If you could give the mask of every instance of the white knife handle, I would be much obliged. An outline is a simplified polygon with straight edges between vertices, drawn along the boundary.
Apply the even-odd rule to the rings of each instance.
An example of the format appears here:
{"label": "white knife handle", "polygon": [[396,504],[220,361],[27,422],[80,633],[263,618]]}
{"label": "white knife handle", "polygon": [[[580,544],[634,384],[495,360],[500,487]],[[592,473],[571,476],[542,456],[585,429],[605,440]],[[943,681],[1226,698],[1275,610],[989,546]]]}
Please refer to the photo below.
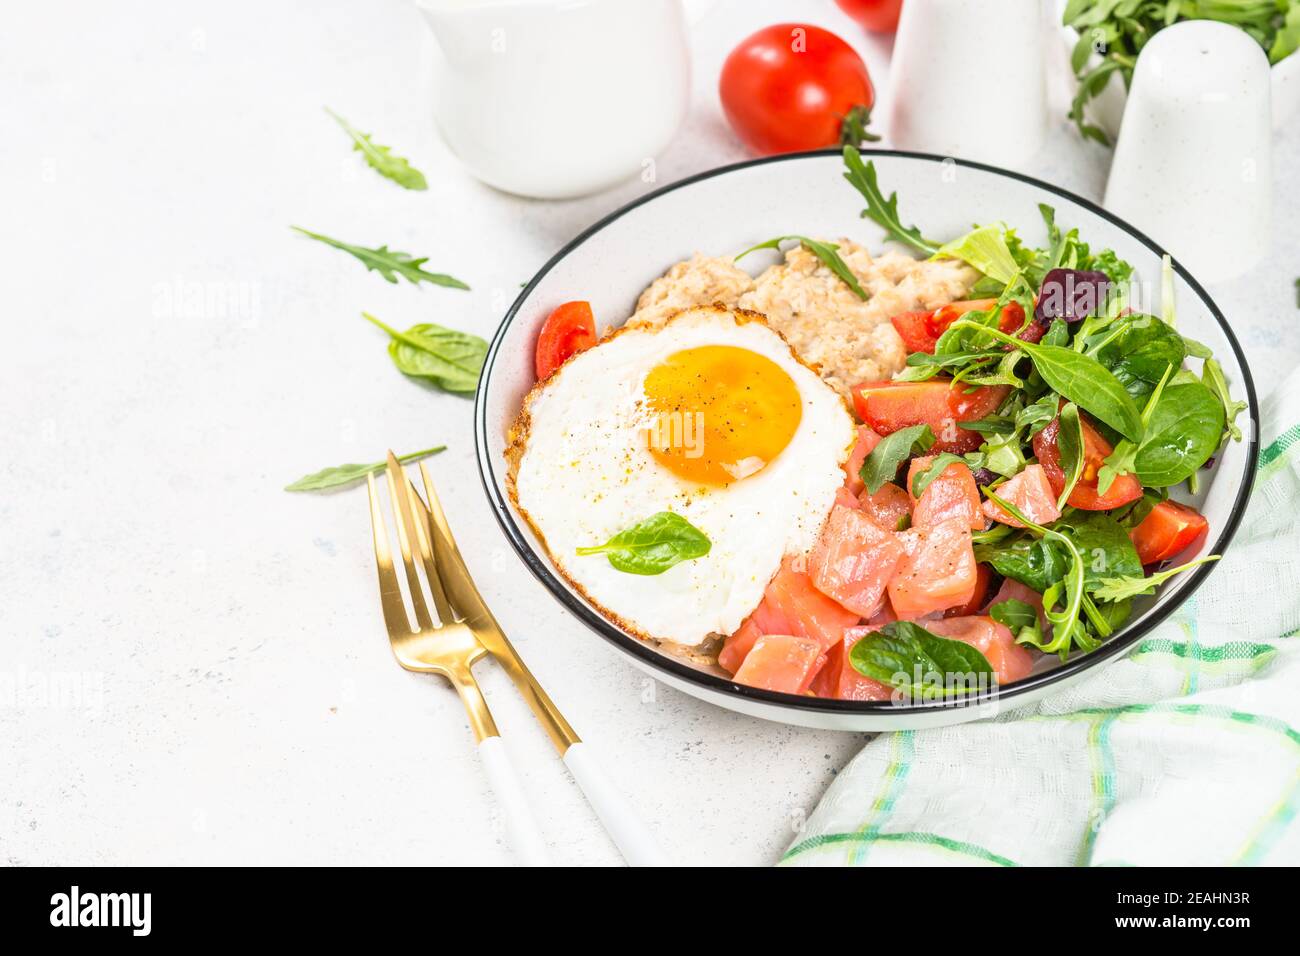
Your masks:
{"label": "white knife handle", "polygon": [[539,827],[512,764],[503,740],[500,736],[488,736],[478,744],[478,750],[505,824],[511,846],[522,866],[551,866],[551,861]]}
{"label": "white knife handle", "polygon": [[650,831],[605,773],[585,743],[579,742],[571,745],[563,755],[564,762],[616,846],[630,866],[669,866],[669,860],[659,847]]}

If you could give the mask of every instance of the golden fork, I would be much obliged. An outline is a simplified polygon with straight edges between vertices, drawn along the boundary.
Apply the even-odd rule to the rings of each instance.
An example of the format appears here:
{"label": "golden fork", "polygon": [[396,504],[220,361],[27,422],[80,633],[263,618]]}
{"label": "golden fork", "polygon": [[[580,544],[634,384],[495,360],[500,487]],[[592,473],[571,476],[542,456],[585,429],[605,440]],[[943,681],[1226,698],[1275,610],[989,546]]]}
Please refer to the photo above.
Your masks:
{"label": "golden fork", "polygon": [[507,672],[534,713],[614,843],[631,866],[667,865],[668,861],[645,826],[519,656],[484,602],[461,556],[426,468],[421,462],[420,469],[427,506],[410,482],[391,451],[388,457],[387,475],[390,489],[404,486],[405,496],[393,495],[395,500],[409,505],[417,554],[430,581],[437,581],[450,611],[469,629],[481,649],[491,653]]}
{"label": "golden fork", "polygon": [[[431,560],[427,522],[422,529],[411,500],[415,495],[404,475],[390,463],[388,485],[415,624],[414,628],[404,602],[373,475],[368,476],[369,499],[382,608],[394,656],[405,670],[441,674],[452,683],[464,704],[490,784],[499,803],[513,850],[526,866],[550,865],[545,843],[508,756],[494,720],[472,672],[472,664],[487,653],[468,626],[454,612]],[[430,615],[417,566],[425,568],[427,588],[437,614],[436,622]]]}

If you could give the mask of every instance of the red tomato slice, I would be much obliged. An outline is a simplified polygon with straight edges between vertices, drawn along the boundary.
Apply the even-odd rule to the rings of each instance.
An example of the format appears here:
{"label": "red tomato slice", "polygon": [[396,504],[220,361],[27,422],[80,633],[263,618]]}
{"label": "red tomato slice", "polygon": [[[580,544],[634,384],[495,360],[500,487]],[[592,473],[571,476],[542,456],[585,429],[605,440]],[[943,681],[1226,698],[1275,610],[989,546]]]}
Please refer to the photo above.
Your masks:
{"label": "red tomato slice", "polygon": [[983,386],[969,391],[961,384],[954,385],[949,379],[937,378],[922,382],[868,382],[852,388],[853,403],[858,416],[882,436],[903,428],[919,424],[929,424],[937,439],[931,453],[945,452],[962,453],[975,450],[984,442],[979,432],[958,428],[956,422],[977,420],[997,410],[1010,391],[1010,386]]}
{"label": "red tomato slice", "polygon": [[1170,500],[1157,503],[1150,514],[1129,533],[1143,565],[1150,565],[1175,557],[1184,551],[1207,532],[1208,524],[1207,519],[1192,507]]}
{"label": "red tomato slice", "polygon": [[[1142,495],[1142,485],[1131,473],[1116,477],[1104,495],[1098,491],[1098,472],[1114,448],[1081,414],[1082,429],[1084,438],[1084,465],[1081,477],[1067,500],[1069,505],[1085,510],[1109,510],[1134,501]],[[1047,476],[1054,493],[1059,496],[1066,484],[1066,477],[1061,467],[1057,438],[1059,431],[1059,418],[1055,418],[1034,436],[1032,443],[1034,453]]]}
{"label": "red tomato slice", "polygon": [[736,134],[752,151],[761,155],[818,149],[838,144],[843,120],[855,107],[870,109],[874,102],[874,91],[867,68],[857,53],[839,37],[824,29],[807,24],[785,23],[768,26],[745,39],[727,56],[720,75],[719,90],[723,111]]}
{"label": "red tomato slice", "polygon": [[593,313],[587,301],[573,301],[562,304],[550,313],[539,334],[535,354],[535,370],[539,380],[547,378],[570,357],[595,345],[597,340]]}
{"label": "red tomato slice", "polygon": [[[939,338],[956,320],[971,311],[984,311],[992,309],[997,303],[997,299],[980,299],[954,302],[929,312],[923,311],[906,312],[891,318],[891,322],[909,352],[922,352],[933,354]],[[1024,321],[1025,314],[1023,309],[1018,303],[1012,302],[1005,306],[999,318],[999,329],[1008,334],[1019,330]]]}

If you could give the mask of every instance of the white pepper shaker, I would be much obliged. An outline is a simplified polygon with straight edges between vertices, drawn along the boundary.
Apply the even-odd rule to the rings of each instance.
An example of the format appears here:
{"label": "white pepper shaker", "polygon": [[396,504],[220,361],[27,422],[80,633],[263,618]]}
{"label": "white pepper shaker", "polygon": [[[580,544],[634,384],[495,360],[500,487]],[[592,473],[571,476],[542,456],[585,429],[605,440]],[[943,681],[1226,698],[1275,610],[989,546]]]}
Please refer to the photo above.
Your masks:
{"label": "white pepper shaker", "polygon": [[1043,145],[1047,127],[1047,110],[1042,6],[1038,0],[907,0],[902,10],[893,53],[887,130],[890,143],[899,148],[930,152],[1014,167],[1023,166]]}
{"label": "white pepper shaker", "polygon": [[1270,243],[1272,190],[1270,77],[1268,60],[1259,44],[1238,28],[1213,21],[1183,21],[1160,31],[1146,44],[1137,61],[1103,204],[1160,243],[1200,281],[1218,281],[1241,275],[1263,259]]}

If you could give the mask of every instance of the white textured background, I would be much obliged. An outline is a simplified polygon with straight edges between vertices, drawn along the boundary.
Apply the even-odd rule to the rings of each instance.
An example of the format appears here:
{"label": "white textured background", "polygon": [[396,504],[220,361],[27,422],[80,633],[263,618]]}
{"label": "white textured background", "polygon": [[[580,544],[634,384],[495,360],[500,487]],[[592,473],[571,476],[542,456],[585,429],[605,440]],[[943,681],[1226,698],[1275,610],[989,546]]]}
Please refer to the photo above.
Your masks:
{"label": "white textured background", "polygon": [[[771,863],[861,738],[770,725],[712,708],[650,682],[562,613],[507,549],[483,498],[473,460],[470,403],[408,382],[390,367],[383,336],[358,317],[364,307],[397,326],[433,320],[489,336],[522,282],[579,229],[650,187],[639,182],[579,202],[535,203],[495,193],[464,175],[433,132],[423,71],[424,24],[406,1],[185,2],[10,4],[0,36],[0,323],[0,860],[12,863],[487,863],[508,861],[458,700],[438,679],[405,674],[391,660],[378,613],[364,492],[292,497],[279,488],[308,470],[446,442],[450,450],[430,462],[461,544],[488,598],[531,666],[680,862]],[[829,26],[860,49],[886,97],[888,44],[862,36],[829,0],[722,0],[694,28],[695,95],[688,123],[657,163],[660,184],[745,156],[723,123],[714,84],[724,54],[754,28],[792,18]],[[1292,280],[1300,273],[1300,129],[1277,140],[1277,222],[1272,259],[1243,279],[1209,288],[1242,338],[1262,393],[1300,358],[1300,325]],[[615,863],[619,859],[504,676],[489,664],[479,673],[561,863]],[[345,255],[293,236],[290,222],[361,244],[389,243],[471,283],[473,293],[389,285]],[[1097,199],[1108,154],[1070,134],[1057,101],[1058,130],[1028,171]],[[327,104],[426,172],[428,192],[405,192],[366,169],[321,107]],[[211,302],[192,309],[184,299],[197,287]]]}

